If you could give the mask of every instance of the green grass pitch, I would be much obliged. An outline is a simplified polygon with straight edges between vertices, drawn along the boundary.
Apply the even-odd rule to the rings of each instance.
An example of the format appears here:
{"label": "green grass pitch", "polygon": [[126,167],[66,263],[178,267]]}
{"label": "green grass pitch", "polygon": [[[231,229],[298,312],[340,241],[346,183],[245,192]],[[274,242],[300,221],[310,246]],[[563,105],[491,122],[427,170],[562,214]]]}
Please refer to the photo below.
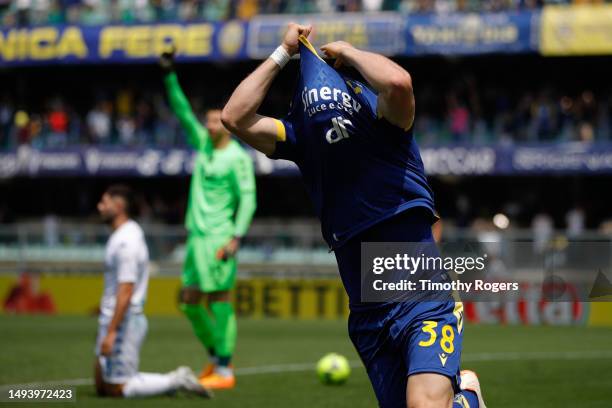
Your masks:
{"label": "green grass pitch", "polygon": [[[477,370],[488,405],[493,408],[512,407],[612,407],[612,328],[554,327],[507,327],[470,325],[465,328],[463,367]],[[355,408],[376,406],[374,396],[363,367],[356,365],[348,382],[342,386],[324,386],[317,381],[314,365],[323,354],[332,351],[344,354],[352,361],[358,360],[348,339],[345,321],[311,321],[243,320],[239,322],[239,337],[235,366],[240,370],[235,391],[218,392],[215,400],[207,401],[184,396],[155,398],[147,400],[121,400],[112,402],[112,407],[191,407],[214,406],[227,408],[240,407],[346,407]],[[93,346],[96,327],[96,318],[74,317],[26,317],[0,316],[0,387],[11,384],[88,378],[91,374]],[[186,320],[179,318],[151,318],[149,333],[141,354],[141,370],[146,371],[167,371],[186,363],[197,371],[205,360],[204,354],[192,333]],[[4,406],[101,407],[109,406],[109,400],[96,398],[92,385],[77,386],[77,402],[66,404],[21,403],[17,405],[4,403]]]}

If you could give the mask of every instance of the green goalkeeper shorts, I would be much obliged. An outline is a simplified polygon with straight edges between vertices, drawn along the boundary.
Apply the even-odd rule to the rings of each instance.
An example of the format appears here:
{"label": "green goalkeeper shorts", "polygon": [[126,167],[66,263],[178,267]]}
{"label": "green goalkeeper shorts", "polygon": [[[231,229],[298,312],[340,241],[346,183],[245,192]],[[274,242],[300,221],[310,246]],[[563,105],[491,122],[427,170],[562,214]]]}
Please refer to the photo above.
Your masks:
{"label": "green goalkeeper shorts", "polygon": [[197,288],[203,292],[209,293],[219,291],[226,291],[231,289],[235,286],[236,272],[236,258],[232,257],[226,260],[218,260],[216,256],[218,250],[223,246],[228,243],[231,237],[219,236],[207,236],[189,235],[187,242],[186,255],[184,265],[182,279],[183,287],[188,287]]}

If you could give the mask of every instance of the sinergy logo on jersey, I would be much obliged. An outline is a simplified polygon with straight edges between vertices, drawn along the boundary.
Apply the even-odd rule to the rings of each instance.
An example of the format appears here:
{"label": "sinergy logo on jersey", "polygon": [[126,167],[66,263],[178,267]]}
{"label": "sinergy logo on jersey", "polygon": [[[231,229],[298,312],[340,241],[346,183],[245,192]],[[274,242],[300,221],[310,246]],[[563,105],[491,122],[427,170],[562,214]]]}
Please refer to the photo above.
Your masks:
{"label": "sinergy logo on jersey", "polygon": [[331,88],[327,86],[310,89],[305,87],[301,94],[301,97],[305,112],[308,112],[309,118],[320,112],[330,110],[339,110],[344,111],[351,115],[360,111],[362,107],[360,103],[352,97],[349,93],[337,88]]}

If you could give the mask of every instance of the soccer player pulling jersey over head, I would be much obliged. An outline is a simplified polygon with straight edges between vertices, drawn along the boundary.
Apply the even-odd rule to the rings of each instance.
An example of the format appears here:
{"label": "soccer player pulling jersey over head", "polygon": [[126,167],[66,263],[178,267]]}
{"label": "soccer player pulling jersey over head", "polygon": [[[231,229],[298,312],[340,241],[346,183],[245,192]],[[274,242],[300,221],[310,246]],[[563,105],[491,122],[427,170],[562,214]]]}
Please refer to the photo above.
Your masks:
{"label": "soccer player pulling jersey over head", "polygon": [[[223,110],[222,119],[226,127],[243,140],[270,157],[292,160],[298,165],[321,222],[323,237],[335,253],[340,274],[350,301],[349,334],[365,366],[381,407],[484,407],[477,378],[473,372],[459,372],[463,321],[462,305],[449,298],[444,301],[365,302],[361,298],[361,242],[413,242],[429,244],[435,248],[430,225],[436,220],[433,197],[412,132],[415,105],[411,77],[403,68],[383,56],[357,49],[345,42],[334,42],[321,47],[326,56],[335,60],[334,67],[327,65],[307,39],[312,27],[290,23],[282,45],[238,86]],[[257,110],[276,76],[293,55],[300,53],[300,73],[289,113],[284,119],[278,120],[257,114]],[[354,67],[365,79],[365,83],[336,71],[342,65]]]}

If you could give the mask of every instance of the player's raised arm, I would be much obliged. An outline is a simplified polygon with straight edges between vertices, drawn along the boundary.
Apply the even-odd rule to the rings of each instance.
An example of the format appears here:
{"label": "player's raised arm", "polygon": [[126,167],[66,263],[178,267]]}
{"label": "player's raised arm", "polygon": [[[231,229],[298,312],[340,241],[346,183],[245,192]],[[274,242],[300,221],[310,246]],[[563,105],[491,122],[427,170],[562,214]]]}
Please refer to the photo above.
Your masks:
{"label": "player's raised arm", "polygon": [[199,122],[179,84],[177,76],[174,70],[174,61],[175,49],[171,48],[160,55],[160,66],[165,73],[164,77],[164,81],[171,109],[177,117],[183,128],[187,134],[188,142],[196,149],[202,148],[207,140],[209,140],[209,134],[207,129]]}
{"label": "player's raised arm", "polygon": [[342,65],[352,66],[358,70],[368,82],[378,93],[378,114],[386,118],[389,122],[406,130],[411,127],[414,119],[415,103],[412,85],[412,80],[410,74],[396,63],[381,55],[357,49],[350,44],[342,41],[336,41],[320,47],[328,57],[337,59],[335,67]]}
{"label": "player's raised arm", "polygon": [[223,110],[222,119],[224,126],[241,139],[256,149],[268,155],[274,154],[276,142],[284,137],[284,127],[278,120],[257,114],[258,109],[267,93],[274,79],[293,54],[298,53],[298,39],[300,35],[308,36],[311,30],[311,26],[302,26],[294,23],[290,23],[281,46],[236,88]]}

